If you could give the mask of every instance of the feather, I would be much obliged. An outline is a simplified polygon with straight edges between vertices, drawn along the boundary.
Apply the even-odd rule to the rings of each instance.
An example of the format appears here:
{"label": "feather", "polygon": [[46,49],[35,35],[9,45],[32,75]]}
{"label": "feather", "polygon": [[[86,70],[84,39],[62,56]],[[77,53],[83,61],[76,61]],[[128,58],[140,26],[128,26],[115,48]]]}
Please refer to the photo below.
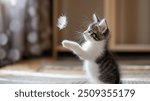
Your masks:
{"label": "feather", "polygon": [[57,27],[59,27],[60,30],[66,27],[67,25],[67,17],[65,16],[61,16],[58,18]]}

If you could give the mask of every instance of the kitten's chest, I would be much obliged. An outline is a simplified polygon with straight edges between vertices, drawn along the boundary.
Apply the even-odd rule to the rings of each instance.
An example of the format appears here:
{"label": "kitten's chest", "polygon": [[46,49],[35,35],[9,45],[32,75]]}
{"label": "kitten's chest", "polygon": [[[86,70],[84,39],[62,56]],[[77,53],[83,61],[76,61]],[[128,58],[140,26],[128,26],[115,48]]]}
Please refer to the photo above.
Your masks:
{"label": "kitten's chest", "polygon": [[89,71],[91,72],[95,72],[94,73],[98,71],[99,69],[98,70],[98,65],[94,62],[86,60],[84,62],[84,68]]}
{"label": "kitten's chest", "polygon": [[95,47],[93,46],[95,45],[91,45],[93,44],[89,42],[85,42],[82,46],[83,49],[88,52],[96,51]]}
{"label": "kitten's chest", "polygon": [[90,82],[94,82],[98,81],[98,77],[100,76],[99,70],[99,66],[94,62],[90,61],[86,61],[85,59],[84,64],[84,68],[86,72],[86,73],[90,79]]}
{"label": "kitten's chest", "polygon": [[90,59],[94,61],[95,59],[103,54],[104,50],[104,42],[103,42],[96,44],[88,42],[84,43],[82,47],[85,52],[89,55]]}

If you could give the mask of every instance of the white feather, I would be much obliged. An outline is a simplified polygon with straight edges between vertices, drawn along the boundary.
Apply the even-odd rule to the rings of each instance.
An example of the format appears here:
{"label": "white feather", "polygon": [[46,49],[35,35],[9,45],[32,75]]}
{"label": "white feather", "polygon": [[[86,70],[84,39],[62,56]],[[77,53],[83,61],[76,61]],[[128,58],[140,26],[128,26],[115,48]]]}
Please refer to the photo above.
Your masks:
{"label": "white feather", "polygon": [[66,27],[67,25],[67,17],[65,16],[60,16],[58,19],[57,26],[58,26],[60,30]]}

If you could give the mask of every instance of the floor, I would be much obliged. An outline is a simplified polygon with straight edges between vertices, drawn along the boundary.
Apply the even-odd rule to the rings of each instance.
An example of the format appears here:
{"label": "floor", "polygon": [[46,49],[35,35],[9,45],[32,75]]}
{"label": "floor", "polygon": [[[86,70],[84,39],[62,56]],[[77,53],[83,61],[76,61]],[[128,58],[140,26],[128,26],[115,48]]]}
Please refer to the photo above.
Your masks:
{"label": "floor", "polygon": [[[75,58],[61,58],[56,61],[55,61],[50,58],[44,58],[46,57],[42,58],[35,59],[20,61],[20,62],[3,67],[0,71],[0,83],[45,83],[66,83],[88,83],[84,72],[82,69],[82,62]],[[150,60],[139,60],[133,59],[135,60],[124,60],[118,61],[120,65],[120,68],[122,76],[121,78],[124,84],[125,83],[150,83],[150,64],[149,66]]]}

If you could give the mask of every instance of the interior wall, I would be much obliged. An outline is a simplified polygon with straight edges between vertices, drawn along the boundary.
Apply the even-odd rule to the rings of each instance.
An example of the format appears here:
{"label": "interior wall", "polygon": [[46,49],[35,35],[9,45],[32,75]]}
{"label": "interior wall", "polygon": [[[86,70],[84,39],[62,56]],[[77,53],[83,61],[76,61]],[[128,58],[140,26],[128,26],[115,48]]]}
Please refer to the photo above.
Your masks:
{"label": "interior wall", "polygon": [[59,15],[62,15],[63,14],[67,16],[68,20],[68,24],[67,28],[62,30],[60,33],[60,35],[63,37],[60,37],[60,42],[63,39],[69,39],[77,41],[81,41],[78,39],[81,39],[80,34],[77,32],[83,32],[87,27],[88,24],[92,22],[92,17],[93,13],[94,13],[100,17],[101,18],[103,18],[104,13],[103,7],[104,9],[103,4],[104,6],[103,1],[104,0],[64,0],[58,3],[61,3],[59,4],[60,6],[59,5],[60,12],[59,10]]}
{"label": "interior wall", "polygon": [[138,2],[138,13],[139,11],[138,16],[138,22],[139,20],[138,28],[138,32],[137,36],[138,42],[142,44],[146,44],[150,43],[150,10],[149,12],[150,8],[150,0],[137,0]]}
{"label": "interior wall", "polygon": [[150,25],[150,21],[149,19],[150,15],[149,11],[150,7],[150,1],[148,0],[117,0],[117,32],[116,39],[117,44],[150,44],[150,28],[149,30]]}

